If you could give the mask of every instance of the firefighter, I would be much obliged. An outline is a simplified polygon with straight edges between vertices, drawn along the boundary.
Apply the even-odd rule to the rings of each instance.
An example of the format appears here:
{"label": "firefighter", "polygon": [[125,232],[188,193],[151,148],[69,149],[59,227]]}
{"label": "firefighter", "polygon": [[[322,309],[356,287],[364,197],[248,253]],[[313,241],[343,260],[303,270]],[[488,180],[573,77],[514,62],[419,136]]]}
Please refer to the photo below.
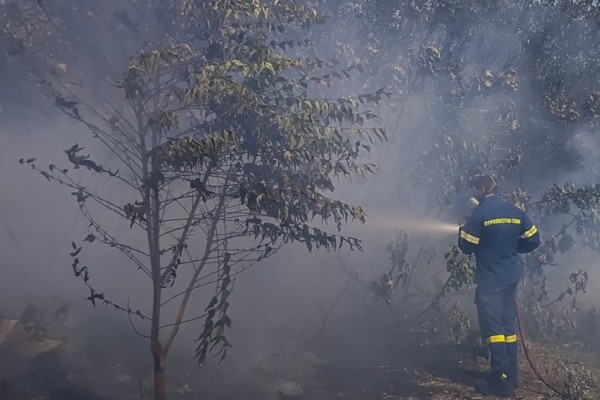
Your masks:
{"label": "firefighter", "polygon": [[488,387],[491,394],[502,397],[511,397],[517,385],[517,349],[516,293],[518,283],[522,277],[522,268],[518,262],[518,253],[526,253],[534,250],[540,245],[540,238],[537,228],[523,210],[501,199],[497,194],[497,184],[492,176],[478,175],[473,178],[472,183],[475,198],[479,203],[464,226],[459,229],[458,245],[465,254],[475,254],[476,261],[475,280],[477,286],[475,298],[482,338],[488,345],[490,353],[491,374],[488,380]]}

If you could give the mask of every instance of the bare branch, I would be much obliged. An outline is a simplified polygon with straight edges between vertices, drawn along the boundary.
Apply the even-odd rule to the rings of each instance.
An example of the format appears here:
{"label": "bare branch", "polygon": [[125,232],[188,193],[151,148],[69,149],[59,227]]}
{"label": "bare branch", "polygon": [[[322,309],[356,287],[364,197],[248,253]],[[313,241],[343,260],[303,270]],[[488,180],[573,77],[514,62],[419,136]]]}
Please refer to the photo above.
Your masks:
{"label": "bare branch", "polygon": [[207,315],[207,313],[203,313],[205,314],[199,315],[199,316],[187,319],[181,321],[163,325],[160,326],[160,329],[176,326],[177,324],[182,325],[191,322],[196,321],[200,319],[205,318]]}
{"label": "bare branch", "polygon": [[[179,309],[175,324],[171,333],[165,343],[164,349],[167,353],[174,340],[180,327],[187,304],[197,280],[206,263],[205,261],[201,261],[190,281],[187,289]],[[204,255],[208,257],[212,250],[214,233],[216,232],[219,220],[218,216],[221,212],[225,202],[225,198],[221,197],[219,205],[215,213],[215,217],[212,223],[206,242],[204,253]],[[208,171],[203,179],[206,180],[208,177]]]}
{"label": "bare branch", "polygon": [[[161,279],[161,283],[165,281],[165,280],[169,275],[177,260],[180,255],[185,242],[187,240],[189,231],[192,227],[195,214],[201,199],[199,194],[194,201],[191,209],[188,214],[188,218],[182,229],[181,235],[177,242],[176,248],[171,260],[168,265],[167,269],[162,273]],[[210,167],[205,173],[203,178],[203,182],[207,181],[209,176],[212,169]]]}
{"label": "bare branch", "polygon": [[[137,330],[136,326],[135,326],[131,317],[131,313],[127,313],[128,315],[128,319],[132,328],[136,334],[144,338],[150,339],[150,336],[143,334]],[[127,304],[127,308],[130,309],[130,302],[128,298]]]}
{"label": "bare branch", "polygon": [[104,237],[95,237],[99,242],[106,244],[111,245],[111,247],[116,247],[120,251],[142,271],[149,277],[151,277],[150,272],[145,264],[134,255],[132,251],[140,251],[128,246],[122,244],[118,241],[96,222],[92,215],[89,212],[85,206],[81,208],[83,216],[90,222],[90,225],[99,233]]}

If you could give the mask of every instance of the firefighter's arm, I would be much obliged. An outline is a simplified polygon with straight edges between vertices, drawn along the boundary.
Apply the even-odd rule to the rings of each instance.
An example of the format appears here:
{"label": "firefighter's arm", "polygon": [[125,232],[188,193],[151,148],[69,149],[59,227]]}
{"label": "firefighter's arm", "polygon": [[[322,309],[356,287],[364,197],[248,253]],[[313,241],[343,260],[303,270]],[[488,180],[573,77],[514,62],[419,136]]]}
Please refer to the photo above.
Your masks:
{"label": "firefighter's arm", "polygon": [[540,243],[540,236],[538,230],[536,226],[524,212],[523,215],[521,225],[521,234],[519,238],[518,245],[518,253],[528,253],[534,250],[539,247]]}
{"label": "firefighter's arm", "polygon": [[480,241],[480,237],[483,224],[483,216],[480,210],[477,207],[465,225],[459,228],[458,247],[466,254],[474,253],[477,249]]}

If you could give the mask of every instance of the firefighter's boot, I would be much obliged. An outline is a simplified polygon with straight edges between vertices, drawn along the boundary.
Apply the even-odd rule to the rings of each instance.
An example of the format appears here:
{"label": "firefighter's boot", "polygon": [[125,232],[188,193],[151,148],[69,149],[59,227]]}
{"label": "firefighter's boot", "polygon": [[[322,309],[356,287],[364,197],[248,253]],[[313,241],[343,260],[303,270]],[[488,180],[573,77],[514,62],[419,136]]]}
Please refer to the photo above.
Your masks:
{"label": "firefighter's boot", "polygon": [[490,395],[502,398],[512,398],[514,395],[514,389],[509,381],[507,373],[492,373],[488,380],[488,390],[487,394]]}

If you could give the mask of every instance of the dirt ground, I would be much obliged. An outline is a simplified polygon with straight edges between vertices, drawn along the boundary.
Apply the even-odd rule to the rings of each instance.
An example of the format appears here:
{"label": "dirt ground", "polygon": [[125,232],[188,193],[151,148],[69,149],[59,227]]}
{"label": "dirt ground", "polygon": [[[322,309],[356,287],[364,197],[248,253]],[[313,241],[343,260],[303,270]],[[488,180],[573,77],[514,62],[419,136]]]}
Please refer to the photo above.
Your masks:
{"label": "dirt ground", "polygon": [[[419,346],[418,335],[394,335],[378,340],[377,350],[363,349],[351,350],[351,346],[335,346],[337,339],[314,345],[268,363],[260,363],[246,376],[244,385],[233,381],[229,388],[213,388],[189,378],[170,381],[170,399],[177,400],[422,400],[494,399],[484,394],[487,360],[469,353],[468,347],[440,343],[428,346]],[[16,326],[0,345],[0,400],[150,400],[150,376],[145,376],[143,384],[138,381],[139,372],[115,368],[101,362],[107,359],[105,352],[87,360],[80,354],[67,351],[69,343],[58,345],[54,342],[43,351],[38,348],[49,341],[39,336],[31,345],[24,337],[24,330]],[[535,343],[530,347],[539,369],[558,389],[565,390],[564,382],[578,383],[577,375],[565,375],[565,371],[574,370],[587,371],[594,384],[589,380],[585,399],[600,399],[600,389],[596,386],[600,376],[600,354],[584,351],[578,346],[557,345]],[[560,398],[543,385],[533,373],[521,351],[520,356],[520,385],[515,398],[525,400]],[[32,350],[22,354],[19,349]],[[332,351],[332,342],[338,351]],[[120,351],[125,356],[126,348]],[[570,395],[569,400],[578,399]]]}
{"label": "dirt ground", "polygon": [[[335,395],[323,393],[321,396],[307,395],[306,399],[372,400],[403,400],[492,399],[496,397],[484,395],[487,360],[480,358],[475,359],[465,356],[454,346],[439,346],[426,349],[418,349],[408,357],[397,358],[393,354],[377,363],[345,365],[333,364],[324,369],[320,383],[335,391]],[[557,361],[562,362],[564,356],[581,361],[596,377],[600,377],[600,356],[596,354],[588,354],[568,349],[550,348],[532,344],[530,352],[534,357],[538,355],[536,362],[539,371],[547,376],[550,383],[562,390],[564,385],[551,366]],[[520,356],[519,386],[515,399],[527,400],[560,398],[545,386],[535,375],[521,351]],[[589,399],[600,399],[600,388],[596,387],[589,390]]]}

